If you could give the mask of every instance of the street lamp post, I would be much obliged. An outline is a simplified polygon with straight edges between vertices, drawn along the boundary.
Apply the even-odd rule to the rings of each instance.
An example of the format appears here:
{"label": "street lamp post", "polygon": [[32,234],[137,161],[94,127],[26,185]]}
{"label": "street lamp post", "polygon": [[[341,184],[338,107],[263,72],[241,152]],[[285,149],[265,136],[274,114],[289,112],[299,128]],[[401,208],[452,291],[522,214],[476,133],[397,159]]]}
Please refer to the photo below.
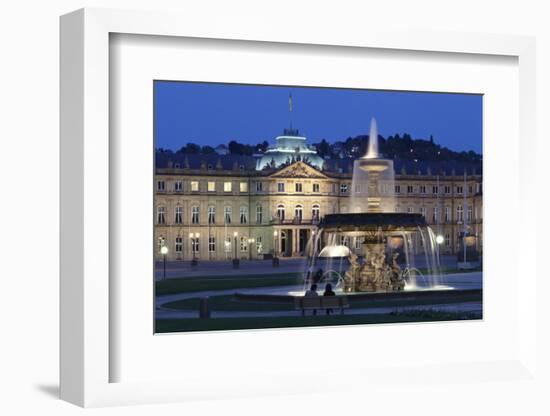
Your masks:
{"label": "street lamp post", "polygon": [[163,245],[160,250],[160,251],[163,256],[163,280],[167,279],[166,278],[166,257],[168,253],[168,247],[164,245]]}
{"label": "street lamp post", "polygon": [[237,257],[237,240],[238,232],[235,231],[233,235],[234,237],[234,258],[232,264],[233,262],[233,268],[237,269],[238,267],[239,269],[239,260]]}
{"label": "street lamp post", "polygon": [[273,252],[274,254],[272,260],[272,266],[275,267],[279,267],[279,258],[277,257],[278,251],[278,241],[277,236],[278,238],[278,233],[276,230],[273,232],[274,240],[274,247]]}

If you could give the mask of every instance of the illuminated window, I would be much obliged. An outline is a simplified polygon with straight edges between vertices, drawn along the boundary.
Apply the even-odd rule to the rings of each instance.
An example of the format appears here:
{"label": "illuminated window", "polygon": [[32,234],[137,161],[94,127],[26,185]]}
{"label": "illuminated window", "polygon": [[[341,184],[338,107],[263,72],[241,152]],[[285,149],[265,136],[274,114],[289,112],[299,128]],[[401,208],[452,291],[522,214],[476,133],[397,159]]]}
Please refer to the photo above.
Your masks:
{"label": "illuminated window", "polygon": [[232,183],[230,182],[224,182],[224,192],[231,192],[232,190]]}
{"label": "illuminated window", "polygon": [[175,252],[177,253],[181,253],[183,250],[183,238],[181,237],[176,237],[175,240]]}
{"label": "illuminated window", "polygon": [[199,190],[199,182],[197,181],[191,181],[191,191],[194,192],[198,192]]}
{"label": "illuminated window", "polygon": [[262,238],[263,237],[259,236],[256,239],[256,248],[257,254],[262,254],[263,251]]}
{"label": "illuminated window", "polygon": [[248,183],[246,182],[240,182],[240,192],[243,193],[248,192]]}
{"label": "illuminated window", "polygon": [[243,252],[247,252],[248,250],[248,238],[244,236],[241,236],[240,239],[240,251]]}
{"label": "illuminated window", "polygon": [[209,181],[207,185],[207,188],[208,192],[215,192],[216,188],[215,190],[215,182],[213,181]]}
{"label": "illuminated window", "polygon": [[230,253],[232,250],[232,242],[231,237],[226,237],[224,243],[224,250],[226,253]]}

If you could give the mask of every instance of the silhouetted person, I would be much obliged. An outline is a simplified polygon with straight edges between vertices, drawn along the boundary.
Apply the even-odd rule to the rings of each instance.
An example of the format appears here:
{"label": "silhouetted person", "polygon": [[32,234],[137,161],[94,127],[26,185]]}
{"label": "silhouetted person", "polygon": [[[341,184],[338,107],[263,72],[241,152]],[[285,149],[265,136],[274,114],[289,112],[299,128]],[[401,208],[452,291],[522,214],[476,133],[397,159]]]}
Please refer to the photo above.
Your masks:
{"label": "silhouetted person", "polygon": [[335,292],[332,289],[332,287],[330,283],[327,283],[325,287],[325,292],[324,290],[323,296],[335,296]]}
{"label": "silhouetted person", "polygon": [[304,296],[307,297],[317,297],[318,295],[317,290],[317,286],[316,284],[312,284],[310,289],[306,291]]}
{"label": "silhouetted person", "polygon": [[[304,297],[310,298],[314,298],[319,296],[317,292],[317,286],[316,284],[312,284],[310,289],[305,292]],[[313,315],[316,315],[316,309],[313,309]]]}
{"label": "silhouetted person", "polygon": [[[324,290],[323,296],[335,296],[335,292],[332,289],[332,287],[330,283],[327,283],[325,287],[325,292]],[[332,309],[328,308],[326,311],[328,316],[332,311]]]}

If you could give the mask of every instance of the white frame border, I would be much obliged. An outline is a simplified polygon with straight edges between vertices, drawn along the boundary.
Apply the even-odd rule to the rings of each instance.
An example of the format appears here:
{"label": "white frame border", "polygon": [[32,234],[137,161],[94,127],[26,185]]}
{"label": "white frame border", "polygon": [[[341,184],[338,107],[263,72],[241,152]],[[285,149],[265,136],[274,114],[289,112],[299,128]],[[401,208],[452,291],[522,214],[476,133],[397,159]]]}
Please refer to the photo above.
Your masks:
{"label": "white frame border", "polygon": [[[195,382],[193,387],[183,382],[149,383],[109,383],[109,349],[109,34],[114,33],[328,45],[439,52],[501,55],[518,57],[520,90],[519,99],[519,137],[522,144],[518,149],[520,164],[521,226],[524,241],[536,241],[536,217],[528,207],[536,206],[536,185],[531,176],[536,158],[535,38],[517,36],[419,31],[379,30],[349,27],[344,31],[329,34],[320,26],[309,25],[308,30],[296,30],[289,26],[283,32],[275,22],[244,20],[237,26],[234,21],[220,19],[207,26],[195,16],[170,13],[92,9],[82,9],[61,17],[61,80],[60,216],[60,394],[62,399],[81,406],[98,406],[178,401],[213,398],[218,392],[205,392],[205,383]],[[504,364],[518,375],[534,377],[536,368],[536,284],[538,279],[535,259],[531,249],[525,245],[517,250],[519,263],[526,265],[521,277],[524,283],[518,290],[518,301],[520,340],[518,361]],[[277,393],[305,393],[310,391],[288,382],[287,391]],[[270,394],[260,386],[247,394]],[[419,369],[429,377],[430,369]],[[236,397],[230,391],[226,397]]]}

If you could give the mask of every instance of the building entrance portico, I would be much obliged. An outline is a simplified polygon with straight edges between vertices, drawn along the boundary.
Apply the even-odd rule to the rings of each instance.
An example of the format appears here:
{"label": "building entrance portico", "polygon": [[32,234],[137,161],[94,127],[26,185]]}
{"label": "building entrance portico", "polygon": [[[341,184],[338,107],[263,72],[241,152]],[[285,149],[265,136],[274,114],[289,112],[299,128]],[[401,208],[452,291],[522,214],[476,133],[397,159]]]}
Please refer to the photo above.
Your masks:
{"label": "building entrance portico", "polygon": [[300,257],[306,255],[307,244],[312,234],[312,230],[304,227],[296,227],[292,228],[281,228],[277,230],[278,234],[280,237],[278,243],[278,255],[284,257]]}

